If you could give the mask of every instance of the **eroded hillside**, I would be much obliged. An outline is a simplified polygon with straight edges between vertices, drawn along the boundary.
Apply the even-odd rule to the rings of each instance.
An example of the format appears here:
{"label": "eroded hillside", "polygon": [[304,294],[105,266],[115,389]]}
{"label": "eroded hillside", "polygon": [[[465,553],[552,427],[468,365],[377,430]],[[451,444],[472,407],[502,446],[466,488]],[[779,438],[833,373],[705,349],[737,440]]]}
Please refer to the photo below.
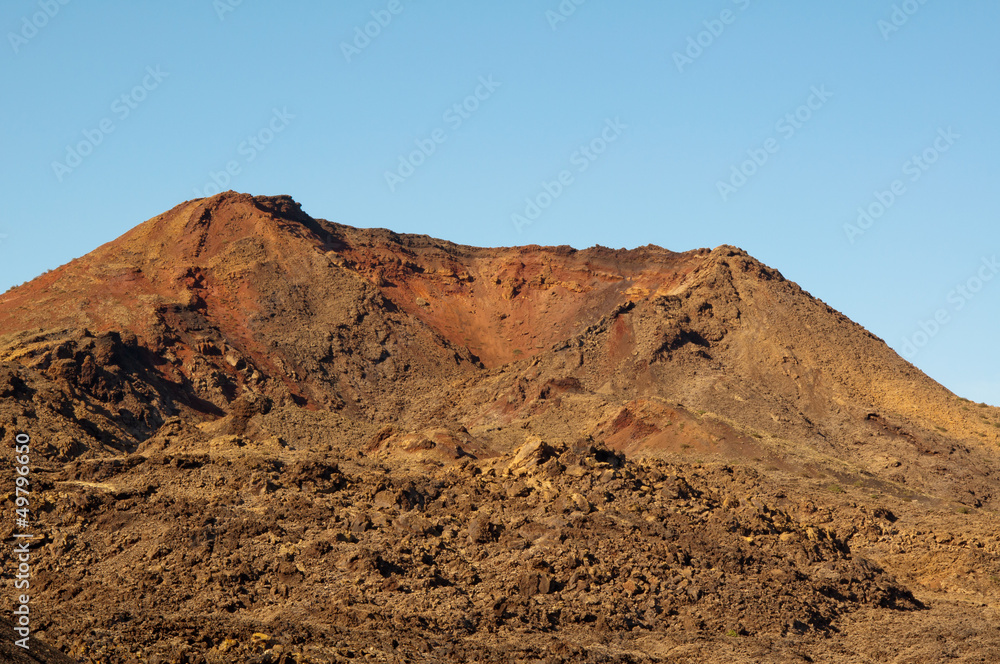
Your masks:
{"label": "eroded hillside", "polygon": [[[741,250],[728,246],[677,253],[652,246],[631,250],[534,246],[490,249],[313,220],[290,198],[227,193],[178,205],[89,254],[0,296],[0,435],[9,450],[16,432],[30,433],[36,453],[40,634],[84,662],[368,661],[934,661],[949,656],[967,662],[1000,642],[995,599],[1000,577],[996,529],[999,411],[956,397],[895,354],[886,344]],[[906,648],[889,648],[879,634],[890,629],[908,633]]]}

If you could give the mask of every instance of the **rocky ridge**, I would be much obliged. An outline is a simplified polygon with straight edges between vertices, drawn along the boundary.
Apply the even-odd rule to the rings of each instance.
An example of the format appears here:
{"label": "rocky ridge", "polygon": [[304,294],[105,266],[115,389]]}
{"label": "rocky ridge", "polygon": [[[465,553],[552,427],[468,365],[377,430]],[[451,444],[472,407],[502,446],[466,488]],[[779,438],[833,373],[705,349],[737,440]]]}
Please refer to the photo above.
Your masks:
{"label": "rocky ridge", "polygon": [[[995,588],[1000,584],[995,512],[1000,410],[958,398],[902,360],[877,338],[734,246],[677,253],[651,246],[632,250],[556,247],[477,248],[388,231],[358,229],[311,218],[292,199],[228,193],[179,205],[89,254],[0,296],[0,434],[7,450],[19,431],[33,436],[38,513],[40,635],[82,662],[581,661],[928,661],[945,656],[968,662],[998,642]],[[879,630],[905,630],[910,642],[891,653]]]}

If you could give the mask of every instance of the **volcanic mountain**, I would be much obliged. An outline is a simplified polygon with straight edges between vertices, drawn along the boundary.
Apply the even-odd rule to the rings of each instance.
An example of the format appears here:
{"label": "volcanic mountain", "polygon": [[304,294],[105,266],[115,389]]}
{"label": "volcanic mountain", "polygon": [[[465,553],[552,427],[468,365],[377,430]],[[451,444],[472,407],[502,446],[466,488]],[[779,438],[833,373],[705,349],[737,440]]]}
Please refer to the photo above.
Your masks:
{"label": "volcanic mountain", "polygon": [[[983,600],[1000,581],[995,534],[1000,410],[960,399],[898,356],[884,342],[734,246],[675,253],[652,245],[632,250],[533,246],[487,249],[313,219],[288,196],[261,197],[230,192],[180,205],[86,255],[0,296],[0,433],[8,450],[18,432],[32,436],[37,510],[47,526],[38,550],[42,634],[82,661],[241,661],[335,661],[344,657],[455,660],[549,657],[551,661],[757,661],[800,661],[823,652],[823,662],[881,656],[880,628],[916,624],[914,657],[939,651],[936,636],[966,629],[972,642],[997,644],[995,605]],[[847,635],[836,648],[827,639],[838,631]]]}

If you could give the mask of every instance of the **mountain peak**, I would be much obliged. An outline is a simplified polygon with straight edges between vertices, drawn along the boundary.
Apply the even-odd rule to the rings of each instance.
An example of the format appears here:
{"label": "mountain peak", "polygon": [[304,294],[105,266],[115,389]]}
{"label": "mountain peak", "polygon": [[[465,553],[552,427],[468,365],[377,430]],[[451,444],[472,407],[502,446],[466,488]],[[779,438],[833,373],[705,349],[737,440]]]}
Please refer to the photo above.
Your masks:
{"label": "mountain peak", "polygon": [[[992,597],[996,522],[1000,409],[967,405],[898,356],[881,341],[735,246],[677,252],[661,248],[469,247],[425,236],[354,228],[311,218],[293,199],[228,192],[180,204],[82,257],[0,297],[0,442],[10,450],[29,433],[41,531],[40,560],[65,563],[38,596],[62,616],[91,616],[96,592],[113,608],[102,622],[53,623],[47,633],[123,642],[164,628],[162,607],[209,627],[201,636],[176,622],[169,641],[213,651],[224,642],[233,661],[259,655],[279,613],[297,631],[295,605],[321,608],[297,634],[330,642],[325,626],[345,626],[365,646],[337,651],[350,659],[384,633],[387,658],[421,657],[435,638],[488,639],[500,659],[513,651],[494,639],[546,635],[524,659],[548,658],[555,638],[598,631],[599,642],[625,648],[628,633],[676,646],[695,633],[713,639],[711,653],[758,658],[791,629],[797,650],[810,630],[828,643],[842,618],[856,610],[879,629],[945,610],[968,622],[969,607]],[[934,591],[929,612],[903,583]],[[633,645],[615,654],[602,646],[600,659],[633,659]],[[587,659],[585,651],[560,647],[555,658]],[[933,660],[946,636],[938,637],[924,659]],[[898,582],[861,554],[892,567]],[[139,576],[119,575],[139,562]],[[470,649],[464,661],[487,660]]]}
{"label": "mountain peak", "polygon": [[271,196],[255,195],[228,190],[210,197],[189,201],[189,203],[201,203],[212,209],[238,208],[240,206],[254,207],[261,212],[288,219],[310,219],[301,209],[301,204],[296,201],[289,195],[283,194]]}
{"label": "mountain peak", "polygon": [[[183,398],[162,396],[176,405],[144,416],[150,423],[185,405],[205,418],[228,412],[235,399],[260,393],[275,401],[374,417],[407,412],[415,385],[436,385],[485,372],[523,372],[527,362],[559,385],[573,385],[584,394],[659,398],[688,403],[781,440],[793,438],[822,448],[833,435],[868,436],[870,412],[932,449],[947,444],[935,427],[992,442],[997,430],[973,421],[958,426],[955,397],[893,353],[885,344],[734,245],[678,253],[651,245],[634,249],[547,247],[472,248],[424,236],[354,228],[311,218],[290,196],[257,196],[229,191],[178,205],[89,254],[0,297],[0,353],[2,357],[31,357],[48,368],[71,348],[90,348],[101,335],[115,334],[143,350],[148,374],[183,387]],[[914,465],[912,481],[933,481],[923,468]],[[650,415],[649,431],[659,430],[661,415]],[[629,445],[650,438],[631,432]]]}

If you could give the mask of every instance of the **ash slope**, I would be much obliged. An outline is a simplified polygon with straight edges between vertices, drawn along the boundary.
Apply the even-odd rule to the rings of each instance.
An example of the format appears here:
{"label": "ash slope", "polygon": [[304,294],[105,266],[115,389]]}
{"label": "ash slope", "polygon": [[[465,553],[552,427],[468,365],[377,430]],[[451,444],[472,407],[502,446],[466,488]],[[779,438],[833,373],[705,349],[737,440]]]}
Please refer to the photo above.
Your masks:
{"label": "ash slope", "polygon": [[651,246],[633,250],[526,247],[487,250],[380,230],[361,230],[309,218],[290,197],[267,198],[228,193],[178,206],[87,255],[0,297],[0,357],[9,368],[7,392],[34,396],[4,402],[8,418],[33,410],[52,430],[52,453],[63,459],[111,450],[133,451],[174,415],[196,423],[243,418],[265,401],[339,413],[359,423],[383,425],[395,435],[414,434],[429,426],[468,430],[481,449],[507,453],[522,441],[524,428],[557,443],[597,434],[631,453],[719,455],[802,472],[834,473],[891,491],[916,493],[975,506],[995,502],[999,411],[969,405],[918,371],[877,338],[732,246],[678,253]]}
{"label": "ash slope", "polygon": [[[5,444],[20,430],[32,434],[46,539],[40,550],[41,603],[53,609],[41,633],[84,661],[127,662],[134,653],[222,662],[252,656],[303,662],[355,656],[407,659],[432,649],[443,660],[549,657],[554,661],[757,661],[798,661],[821,652],[827,662],[886,657],[880,629],[919,625],[907,657],[967,656],[998,643],[992,590],[1000,573],[994,509],[1000,412],[963,401],[912,367],[873,336],[735,247],[677,253],[651,246],[629,251],[559,247],[476,248],[382,230],[357,229],[310,218],[289,198],[228,193],[179,205],[83,257],[0,296],[0,410]],[[943,654],[941,642],[957,629],[967,635],[966,651]]]}

